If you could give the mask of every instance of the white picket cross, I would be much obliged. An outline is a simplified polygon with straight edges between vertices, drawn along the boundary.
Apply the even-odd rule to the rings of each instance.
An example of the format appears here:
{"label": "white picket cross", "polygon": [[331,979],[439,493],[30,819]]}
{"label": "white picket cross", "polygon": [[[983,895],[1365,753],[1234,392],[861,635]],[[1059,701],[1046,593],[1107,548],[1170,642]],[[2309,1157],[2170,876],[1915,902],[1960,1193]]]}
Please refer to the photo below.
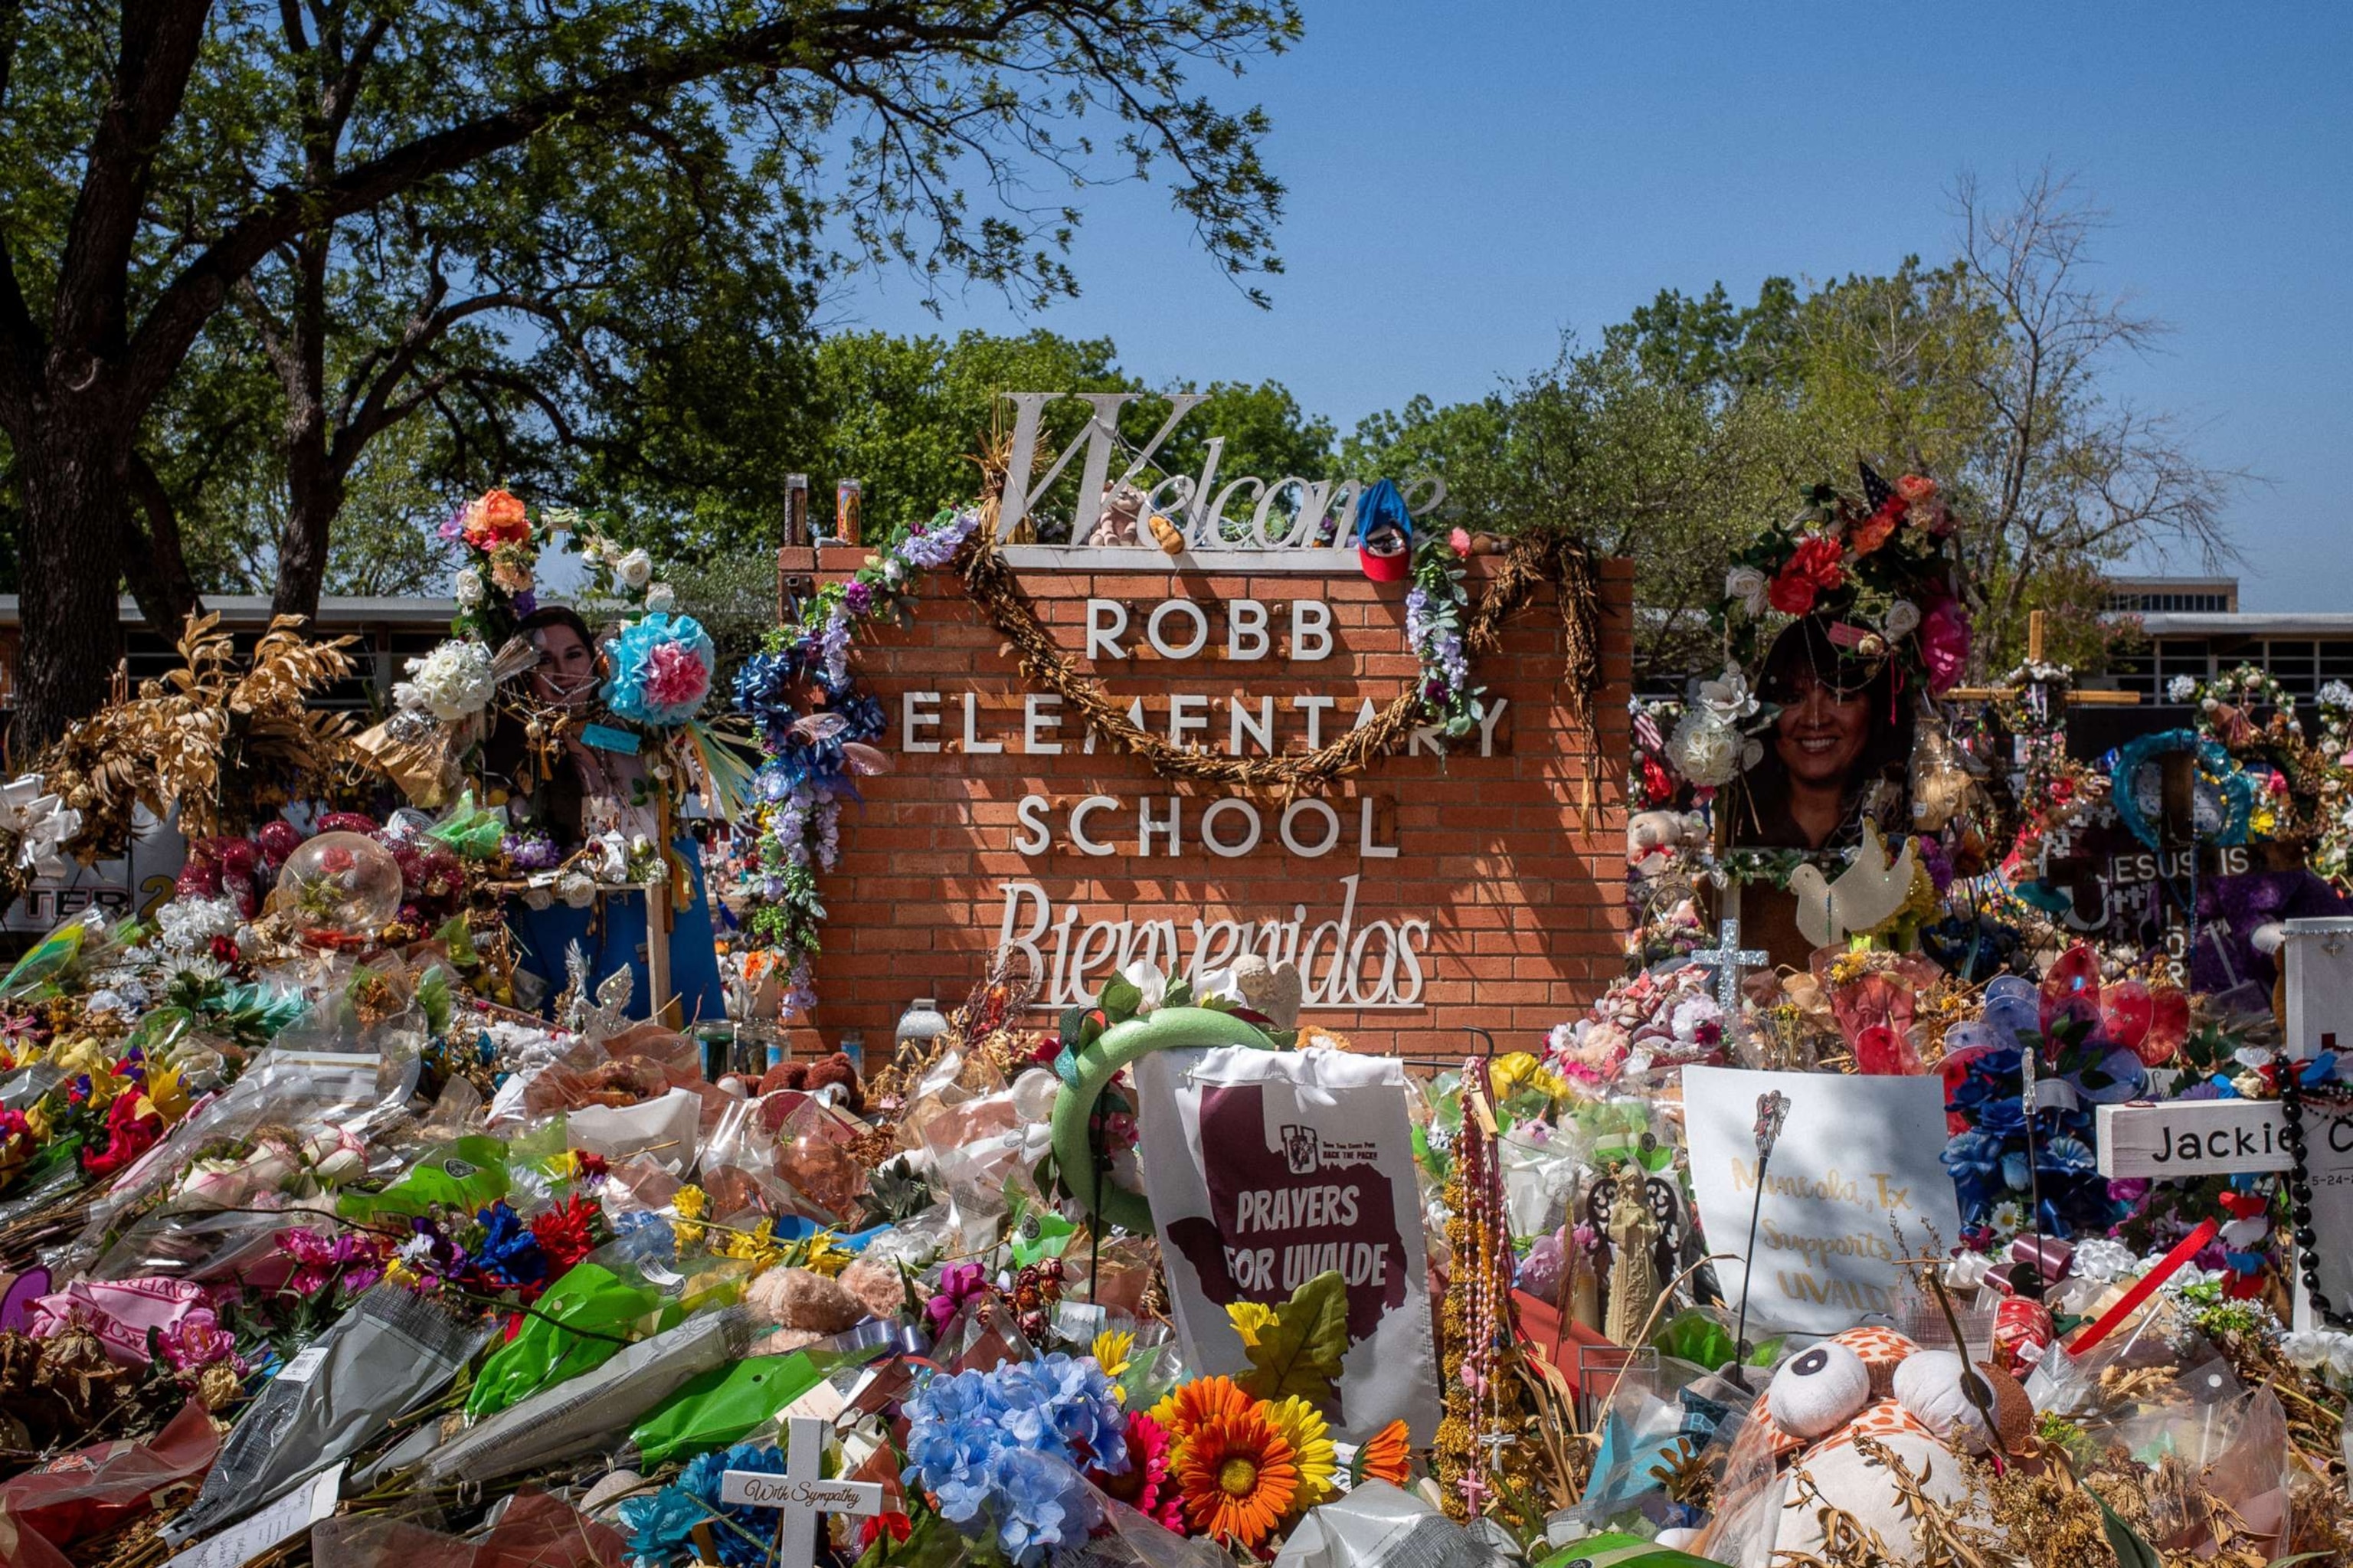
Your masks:
{"label": "white picket cross", "polygon": [[821,1476],[823,1436],[828,1423],[812,1417],[792,1417],[787,1424],[786,1468],[782,1475],[761,1471],[727,1470],[722,1475],[721,1498],[724,1503],[779,1510],[778,1568],[813,1568],[819,1517],[827,1512],[869,1517],[881,1512],[883,1495],[880,1483],[826,1478]]}

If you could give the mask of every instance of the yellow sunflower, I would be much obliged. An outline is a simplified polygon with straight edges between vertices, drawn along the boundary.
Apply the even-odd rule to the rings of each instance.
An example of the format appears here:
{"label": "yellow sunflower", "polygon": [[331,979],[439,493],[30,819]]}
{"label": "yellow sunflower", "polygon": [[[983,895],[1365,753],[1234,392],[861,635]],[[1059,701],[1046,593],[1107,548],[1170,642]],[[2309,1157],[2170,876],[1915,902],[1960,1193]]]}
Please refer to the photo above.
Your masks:
{"label": "yellow sunflower", "polygon": [[1224,1543],[1257,1547],[1293,1509],[1299,1476],[1295,1457],[1261,1404],[1234,1414],[1218,1415],[1197,1428],[1174,1466],[1185,1514],[1192,1529]]}
{"label": "yellow sunflower", "polygon": [[1299,1477],[1293,1511],[1300,1514],[1331,1496],[1337,1456],[1325,1420],[1309,1403],[1294,1395],[1261,1407],[1292,1450]]}

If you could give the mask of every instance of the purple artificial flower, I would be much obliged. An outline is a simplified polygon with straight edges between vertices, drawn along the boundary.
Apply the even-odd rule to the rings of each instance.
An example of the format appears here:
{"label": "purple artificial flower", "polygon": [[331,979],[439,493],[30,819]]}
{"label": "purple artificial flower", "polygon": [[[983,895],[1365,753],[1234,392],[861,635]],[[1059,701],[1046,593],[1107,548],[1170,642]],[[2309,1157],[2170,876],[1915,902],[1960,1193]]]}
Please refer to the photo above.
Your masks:
{"label": "purple artificial flower", "polygon": [[852,580],[845,588],[843,599],[845,606],[855,615],[864,616],[871,613],[873,599],[871,588],[863,581]]}
{"label": "purple artificial flower", "polygon": [[533,613],[538,607],[534,590],[527,589],[514,596],[512,602],[515,612],[518,616],[528,616]]}

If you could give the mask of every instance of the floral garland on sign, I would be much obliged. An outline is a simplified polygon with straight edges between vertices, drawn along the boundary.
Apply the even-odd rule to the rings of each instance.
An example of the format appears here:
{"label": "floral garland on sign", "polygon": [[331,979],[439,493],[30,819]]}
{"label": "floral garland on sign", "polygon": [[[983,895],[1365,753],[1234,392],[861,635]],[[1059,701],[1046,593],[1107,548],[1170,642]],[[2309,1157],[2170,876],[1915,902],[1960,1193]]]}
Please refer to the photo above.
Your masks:
{"label": "floral garland on sign", "polygon": [[[2269,744],[2293,746],[2301,744],[2305,734],[2293,696],[2271,673],[2251,664],[2242,664],[2201,683],[2189,676],[2177,676],[2168,683],[2167,694],[2171,702],[2193,705],[2198,710],[2198,732],[2236,750]],[[2268,720],[2258,726],[2254,715],[2268,711]]]}
{"label": "floral garland on sign", "polygon": [[[903,626],[913,620],[912,588],[923,573],[951,564],[980,524],[977,513],[943,510],[928,522],[902,524],[849,579],[826,585],[801,607],[798,620],[770,631],[765,648],[740,667],[733,685],[734,706],[752,719],[767,758],[753,778],[758,828],[747,875],[756,905],[745,924],[755,941],[775,950],[786,975],[784,1011],[806,1012],[816,1004],[813,969],[826,911],[818,894],[818,874],[837,865],[840,806],[857,796],[854,777],[881,770],[886,761],[873,745],[889,728],[881,704],[857,685],[850,672],[850,647],[859,626],[878,620]],[[804,711],[802,693],[815,694]]]}
{"label": "floral garland on sign", "polygon": [[2315,747],[2319,774],[2314,810],[2314,838],[2307,853],[2312,870],[2342,889],[2353,890],[2353,686],[2340,681],[2329,681],[2318,692],[2319,725]]}
{"label": "floral garland on sign", "polygon": [[1556,535],[1525,535],[1511,541],[1487,589],[1465,621],[1468,535],[1459,529],[1445,537],[1418,535],[1408,607],[1408,637],[1421,666],[1415,683],[1370,720],[1314,751],[1253,758],[1228,758],[1178,747],[1136,725],[1094,680],[1081,674],[1044,624],[989,534],[979,535],[962,568],[968,593],[1011,644],[1025,677],[1060,696],[1088,727],[1116,747],[1141,758],[1161,777],[1295,794],[1358,772],[1377,758],[1402,749],[1425,727],[1441,740],[1467,736],[1483,715],[1482,689],[1470,684],[1470,661],[1497,650],[1504,622],[1543,582],[1556,588],[1566,633],[1564,697],[1574,720],[1590,728],[1592,695],[1599,682],[1598,578],[1584,546]]}

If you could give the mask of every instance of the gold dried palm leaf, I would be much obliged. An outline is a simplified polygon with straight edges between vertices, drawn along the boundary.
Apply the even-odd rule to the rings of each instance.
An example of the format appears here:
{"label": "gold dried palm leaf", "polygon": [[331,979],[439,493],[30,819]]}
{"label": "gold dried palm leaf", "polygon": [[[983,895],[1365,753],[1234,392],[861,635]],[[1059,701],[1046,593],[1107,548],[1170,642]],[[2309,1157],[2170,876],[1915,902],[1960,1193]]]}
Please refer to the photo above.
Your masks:
{"label": "gold dried palm leaf", "polygon": [[143,804],[160,819],[178,810],[182,832],[193,840],[246,829],[257,814],[317,785],[349,759],[350,718],[310,710],[309,700],[351,673],[350,637],[315,643],[303,638],[300,618],[276,618],[240,671],[230,635],[213,614],[191,617],[176,644],[183,665],[142,684],[137,698],[110,706],[73,726],[40,763],[50,788],[85,815],[84,831],[73,847],[85,860],[121,852],[129,841],[134,806]]}

